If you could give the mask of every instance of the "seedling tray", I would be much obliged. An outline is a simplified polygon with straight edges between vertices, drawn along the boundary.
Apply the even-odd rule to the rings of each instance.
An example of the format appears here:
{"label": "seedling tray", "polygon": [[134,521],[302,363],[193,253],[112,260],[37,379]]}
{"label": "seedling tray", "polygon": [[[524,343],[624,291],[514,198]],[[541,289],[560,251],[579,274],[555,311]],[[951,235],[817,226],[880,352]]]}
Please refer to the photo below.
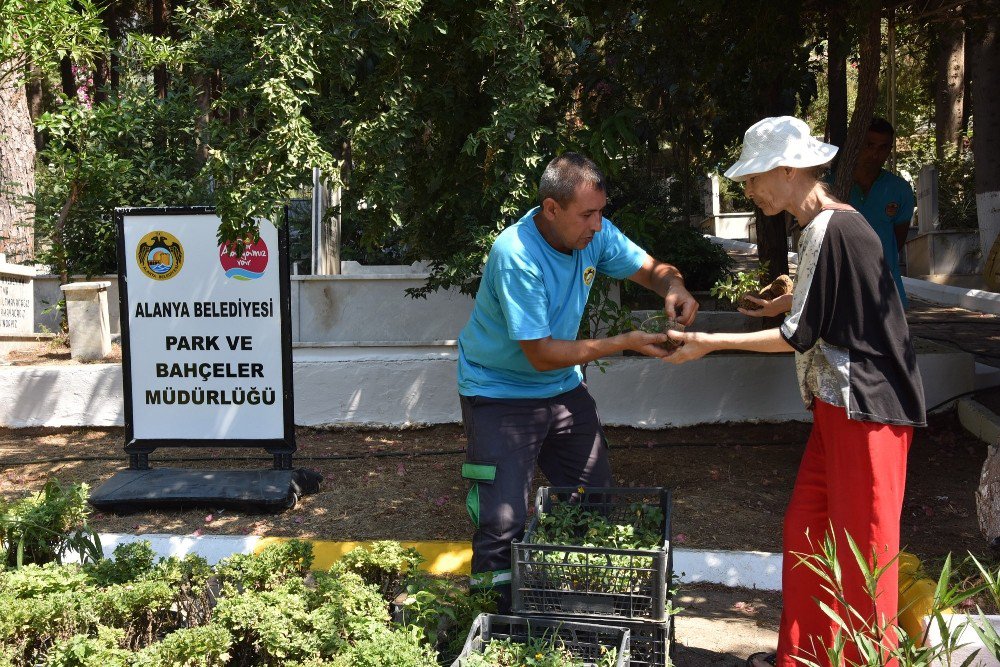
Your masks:
{"label": "seedling tray", "polygon": [[527,618],[490,614],[480,614],[474,621],[462,651],[451,667],[463,667],[467,659],[474,654],[482,653],[489,641],[510,639],[518,643],[525,643],[532,639],[557,639],[574,658],[591,667],[611,650],[617,651],[614,667],[628,667],[628,660],[630,641],[630,631],[626,628],[568,620],[557,620],[545,618]]}
{"label": "seedling tray", "polygon": [[[607,488],[581,489],[574,487],[541,487],[536,497],[536,511],[523,540],[512,545],[512,600],[514,612],[533,615],[567,615],[597,617],[609,621],[617,619],[666,622],[668,616],[669,588],[672,569],[672,552],[670,538],[671,496],[669,490],[661,488]],[[613,523],[630,524],[629,509],[637,503],[646,506],[659,506],[663,513],[662,542],[657,549],[625,549],[535,543],[540,513],[548,513],[556,503],[579,503],[582,508],[600,513]]]}
{"label": "seedling tray", "polygon": [[622,619],[611,621],[596,618],[561,616],[545,616],[545,620],[560,621],[569,621],[585,623],[601,623],[629,630],[630,634],[629,642],[630,652],[626,667],[670,667],[673,663],[675,643],[674,634],[674,617],[670,616],[665,622],[631,621]]}

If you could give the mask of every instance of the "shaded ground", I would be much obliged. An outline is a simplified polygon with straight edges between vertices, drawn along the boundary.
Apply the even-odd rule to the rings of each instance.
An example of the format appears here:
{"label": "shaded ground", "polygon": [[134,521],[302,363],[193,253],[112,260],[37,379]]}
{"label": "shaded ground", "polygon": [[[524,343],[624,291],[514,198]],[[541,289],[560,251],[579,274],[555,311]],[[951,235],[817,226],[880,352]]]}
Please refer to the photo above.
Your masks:
{"label": "shaded ground", "polygon": [[939,306],[911,297],[907,318],[911,331],[913,335],[955,347],[974,354],[979,362],[1000,367],[1000,315],[980,313],[959,308]]}
{"label": "shaded ground", "polygon": [[[298,430],[298,465],[319,470],[326,480],[320,493],[304,498],[296,508],[280,515],[249,515],[228,511],[149,512],[125,516],[96,515],[92,522],[99,531],[144,533],[263,534],[339,540],[386,539],[469,539],[471,527],[464,508],[465,484],[459,473],[465,441],[460,426],[446,425],[414,430]],[[673,488],[675,511],[673,527],[677,544],[698,548],[780,551],[781,521],[810,424],[801,423],[743,425],[713,425],[652,431],[609,427],[616,484]],[[987,446],[965,433],[952,413],[932,416],[930,428],[918,430],[911,456],[903,520],[903,543],[925,558],[983,548],[976,521],[974,494]],[[125,465],[122,429],[0,429],[0,497],[10,500],[38,490],[50,476],[97,486]],[[152,456],[153,465],[206,468],[270,466],[268,459],[238,450],[160,450]]]}
{"label": "shaded ground", "polygon": [[685,586],[678,595],[677,604],[685,609],[676,619],[676,637],[678,645],[675,657],[677,663],[686,667],[730,667],[735,664],[742,664],[747,656],[756,651],[772,650],[776,647],[781,608],[780,593],[700,584]]}

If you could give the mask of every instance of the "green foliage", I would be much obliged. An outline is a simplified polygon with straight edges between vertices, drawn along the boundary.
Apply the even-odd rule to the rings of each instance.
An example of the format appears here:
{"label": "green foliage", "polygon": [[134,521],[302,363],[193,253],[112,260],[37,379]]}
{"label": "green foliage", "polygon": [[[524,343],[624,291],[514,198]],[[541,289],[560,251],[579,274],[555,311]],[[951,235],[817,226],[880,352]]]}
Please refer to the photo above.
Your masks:
{"label": "green foliage", "polygon": [[420,640],[438,649],[442,664],[450,664],[461,652],[469,628],[480,613],[496,613],[496,592],[490,588],[470,590],[449,580],[420,575],[408,584],[402,612],[404,625]]}
{"label": "green foliage", "polygon": [[86,62],[92,60],[96,53],[107,48],[108,40],[103,31],[97,3],[90,0],[4,0],[0,5],[0,85],[8,83],[8,77],[19,79],[31,69],[36,78],[58,74],[60,61],[63,56],[69,56],[76,62]]}
{"label": "green foliage", "polygon": [[[824,654],[815,653],[799,660],[808,667],[818,667],[825,664],[843,664],[846,647],[853,643],[861,659],[846,662],[855,667],[884,667],[891,664],[903,667],[927,667],[938,664],[952,664],[952,656],[961,645],[960,636],[967,626],[966,622],[951,623],[951,607],[958,607],[987,588],[994,576],[983,568],[982,573],[987,583],[973,588],[951,585],[951,557],[946,559],[937,583],[929,614],[929,623],[938,629],[941,639],[936,643],[927,642],[927,635],[912,637],[897,626],[898,615],[890,619],[876,619],[870,612],[877,598],[879,582],[898,559],[898,554],[887,562],[878,562],[876,553],[865,554],[848,532],[844,535],[851,554],[843,556],[838,555],[838,544],[829,529],[811,554],[794,554],[800,565],[814,572],[822,583],[823,596],[815,601],[836,626],[833,642],[824,648]],[[844,584],[844,570],[857,567],[862,576],[865,596],[871,601],[864,610],[855,608],[847,601]],[[969,621],[981,636],[988,637],[992,630],[988,622],[978,622],[974,618]],[[994,655],[1000,657],[1000,643],[986,643]],[[886,646],[888,636],[896,640],[892,646]],[[814,638],[822,647],[826,639]]]}
{"label": "green foliage", "polygon": [[758,268],[749,271],[736,273],[716,282],[710,290],[710,295],[717,298],[726,300],[734,304],[738,303],[747,293],[755,294],[761,291],[765,284],[768,276],[768,262],[762,262]]}
{"label": "green foliage", "polygon": [[933,134],[920,134],[909,138],[907,142],[900,141],[900,148],[898,152],[898,163],[900,168],[908,171],[916,178],[919,174],[921,167],[926,164],[933,164],[938,170],[938,192],[939,224],[941,229],[952,230],[978,230],[976,202],[974,162],[972,152],[967,149],[961,152],[954,146],[945,146],[943,159],[938,159],[935,149]]}
{"label": "green foliage", "polygon": [[404,630],[400,629],[383,633],[379,637],[362,640],[334,659],[331,663],[333,667],[383,667],[387,665],[402,667],[437,667],[438,663],[435,653],[432,648],[421,644],[417,638]]}
{"label": "green foliage", "polygon": [[116,232],[113,214],[115,207],[207,204],[212,202],[207,175],[199,170],[195,121],[200,115],[194,88],[173,92],[166,100],[158,100],[147,89],[97,105],[70,99],[40,118],[36,126],[46,134],[46,143],[38,158],[35,225],[38,241],[37,259],[52,266],[58,273],[96,275],[116,271]]}
{"label": "green foliage", "polygon": [[539,514],[537,528],[532,542],[540,544],[568,545],[617,549],[649,550],[662,548],[664,516],[660,507],[637,502],[628,504],[626,514],[631,520],[627,523],[617,523],[597,509],[586,509],[582,505],[573,503],[555,503],[548,512]]}
{"label": "green foliage", "polygon": [[232,638],[228,631],[216,624],[211,624],[200,627],[183,628],[169,634],[161,641],[144,648],[135,655],[133,667],[159,667],[167,665],[174,667],[224,667],[229,664],[230,656],[228,652],[232,643]]}
{"label": "green foliage", "polygon": [[124,634],[121,630],[100,626],[97,630],[97,637],[92,637],[85,634],[76,635],[64,640],[57,641],[47,653],[45,667],[130,667],[130,652],[121,648],[122,639]]}
{"label": "green foliage", "polygon": [[239,590],[252,590],[261,591],[277,587],[290,580],[301,578],[309,569],[313,561],[312,544],[306,541],[290,540],[269,545],[258,554],[236,554],[226,559],[216,567],[216,573],[221,580]]}
{"label": "green foliage", "polygon": [[462,661],[463,667],[582,667],[592,664],[596,667],[613,667],[617,660],[617,650],[601,647],[603,653],[596,662],[584,662],[574,657],[572,653],[558,636],[530,638],[523,642],[517,642],[511,639],[491,640],[484,645],[481,653],[475,653]]}
{"label": "green foliage", "polygon": [[100,585],[121,584],[136,580],[152,571],[154,566],[155,554],[148,540],[117,545],[113,552],[113,559],[102,559],[91,565],[88,569],[88,573],[92,580]]}
{"label": "green foliage", "polygon": [[398,542],[388,541],[375,541],[370,548],[358,547],[346,554],[337,564],[337,568],[353,572],[361,576],[365,583],[376,587],[387,601],[392,600],[402,589],[404,580],[414,574],[423,558],[415,549],[402,547]]}
{"label": "green foliage", "polygon": [[62,562],[62,558],[71,551],[76,551],[84,562],[98,560],[103,556],[99,538],[86,522],[90,509],[87,503],[88,485],[84,483],[64,487],[55,480],[49,480],[39,494],[8,504],[0,503],[0,567],[21,566],[28,563]]}

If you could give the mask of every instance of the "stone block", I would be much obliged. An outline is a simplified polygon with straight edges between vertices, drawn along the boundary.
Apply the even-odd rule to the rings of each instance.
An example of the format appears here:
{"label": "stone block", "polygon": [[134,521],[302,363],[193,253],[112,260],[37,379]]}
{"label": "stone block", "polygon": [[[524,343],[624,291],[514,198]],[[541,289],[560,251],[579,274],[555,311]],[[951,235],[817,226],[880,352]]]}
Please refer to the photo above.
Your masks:
{"label": "stone block", "polygon": [[61,286],[66,302],[72,359],[83,361],[89,361],[102,359],[110,355],[112,349],[108,307],[108,289],[112,284],[108,281],[74,283]]}

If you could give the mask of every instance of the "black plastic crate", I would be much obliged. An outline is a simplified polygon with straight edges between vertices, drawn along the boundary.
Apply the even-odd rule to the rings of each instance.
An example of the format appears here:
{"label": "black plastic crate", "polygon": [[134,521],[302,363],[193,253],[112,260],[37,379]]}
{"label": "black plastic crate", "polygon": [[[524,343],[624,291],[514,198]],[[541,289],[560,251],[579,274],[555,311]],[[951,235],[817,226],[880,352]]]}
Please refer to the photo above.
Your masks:
{"label": "black plastic crate", "polygon": [[[536,497],[536,512],[522,541],[512,544],[512,603],[514,612],[535,615],[577,615],[611,620],[624,619],[662,622],[668,619],[669,589],[672,571],[672,550],[670,541],[671,497],[669,490],[661,488],[598,488],[581,490],[575,487],[541,487]],[[662,544],[658,549],[647,550],[540,544],[534,543],[540,514],[548,512],[556,503],[577,503],[618,523],[630,523],[629,510],[637,503],[647,506],[659,506],[663,513]]]}
{"label": "black plastic crate", "polygon": [[547,616],[539,618],[554,621],[568,621],[588,623],[601,623],[630,630],[630,659],[625,663],[627,667],[670,667],[674,664],[673,660],[675,647],[674,630],[674,617],[670,616],[666,621],[660,622],[613,620],[572,616]]}
{"label": "black plastic crate", "polygon": [[525,643],[530,639],[542,638],[547,639],[557,638],[572,656],[589,667],[612,650],[616,651],[615,667],[627,667],[630,644],[630,631],[622,627],[580,622],[576,620],[557,620],[546,618],[529,618],[491,614],[480,614],[474,621],[462,651],[451,667],[462,667],[466,658],[474,654],[481,653],[485,645],[491,641],[509,639],[518,643]]}

